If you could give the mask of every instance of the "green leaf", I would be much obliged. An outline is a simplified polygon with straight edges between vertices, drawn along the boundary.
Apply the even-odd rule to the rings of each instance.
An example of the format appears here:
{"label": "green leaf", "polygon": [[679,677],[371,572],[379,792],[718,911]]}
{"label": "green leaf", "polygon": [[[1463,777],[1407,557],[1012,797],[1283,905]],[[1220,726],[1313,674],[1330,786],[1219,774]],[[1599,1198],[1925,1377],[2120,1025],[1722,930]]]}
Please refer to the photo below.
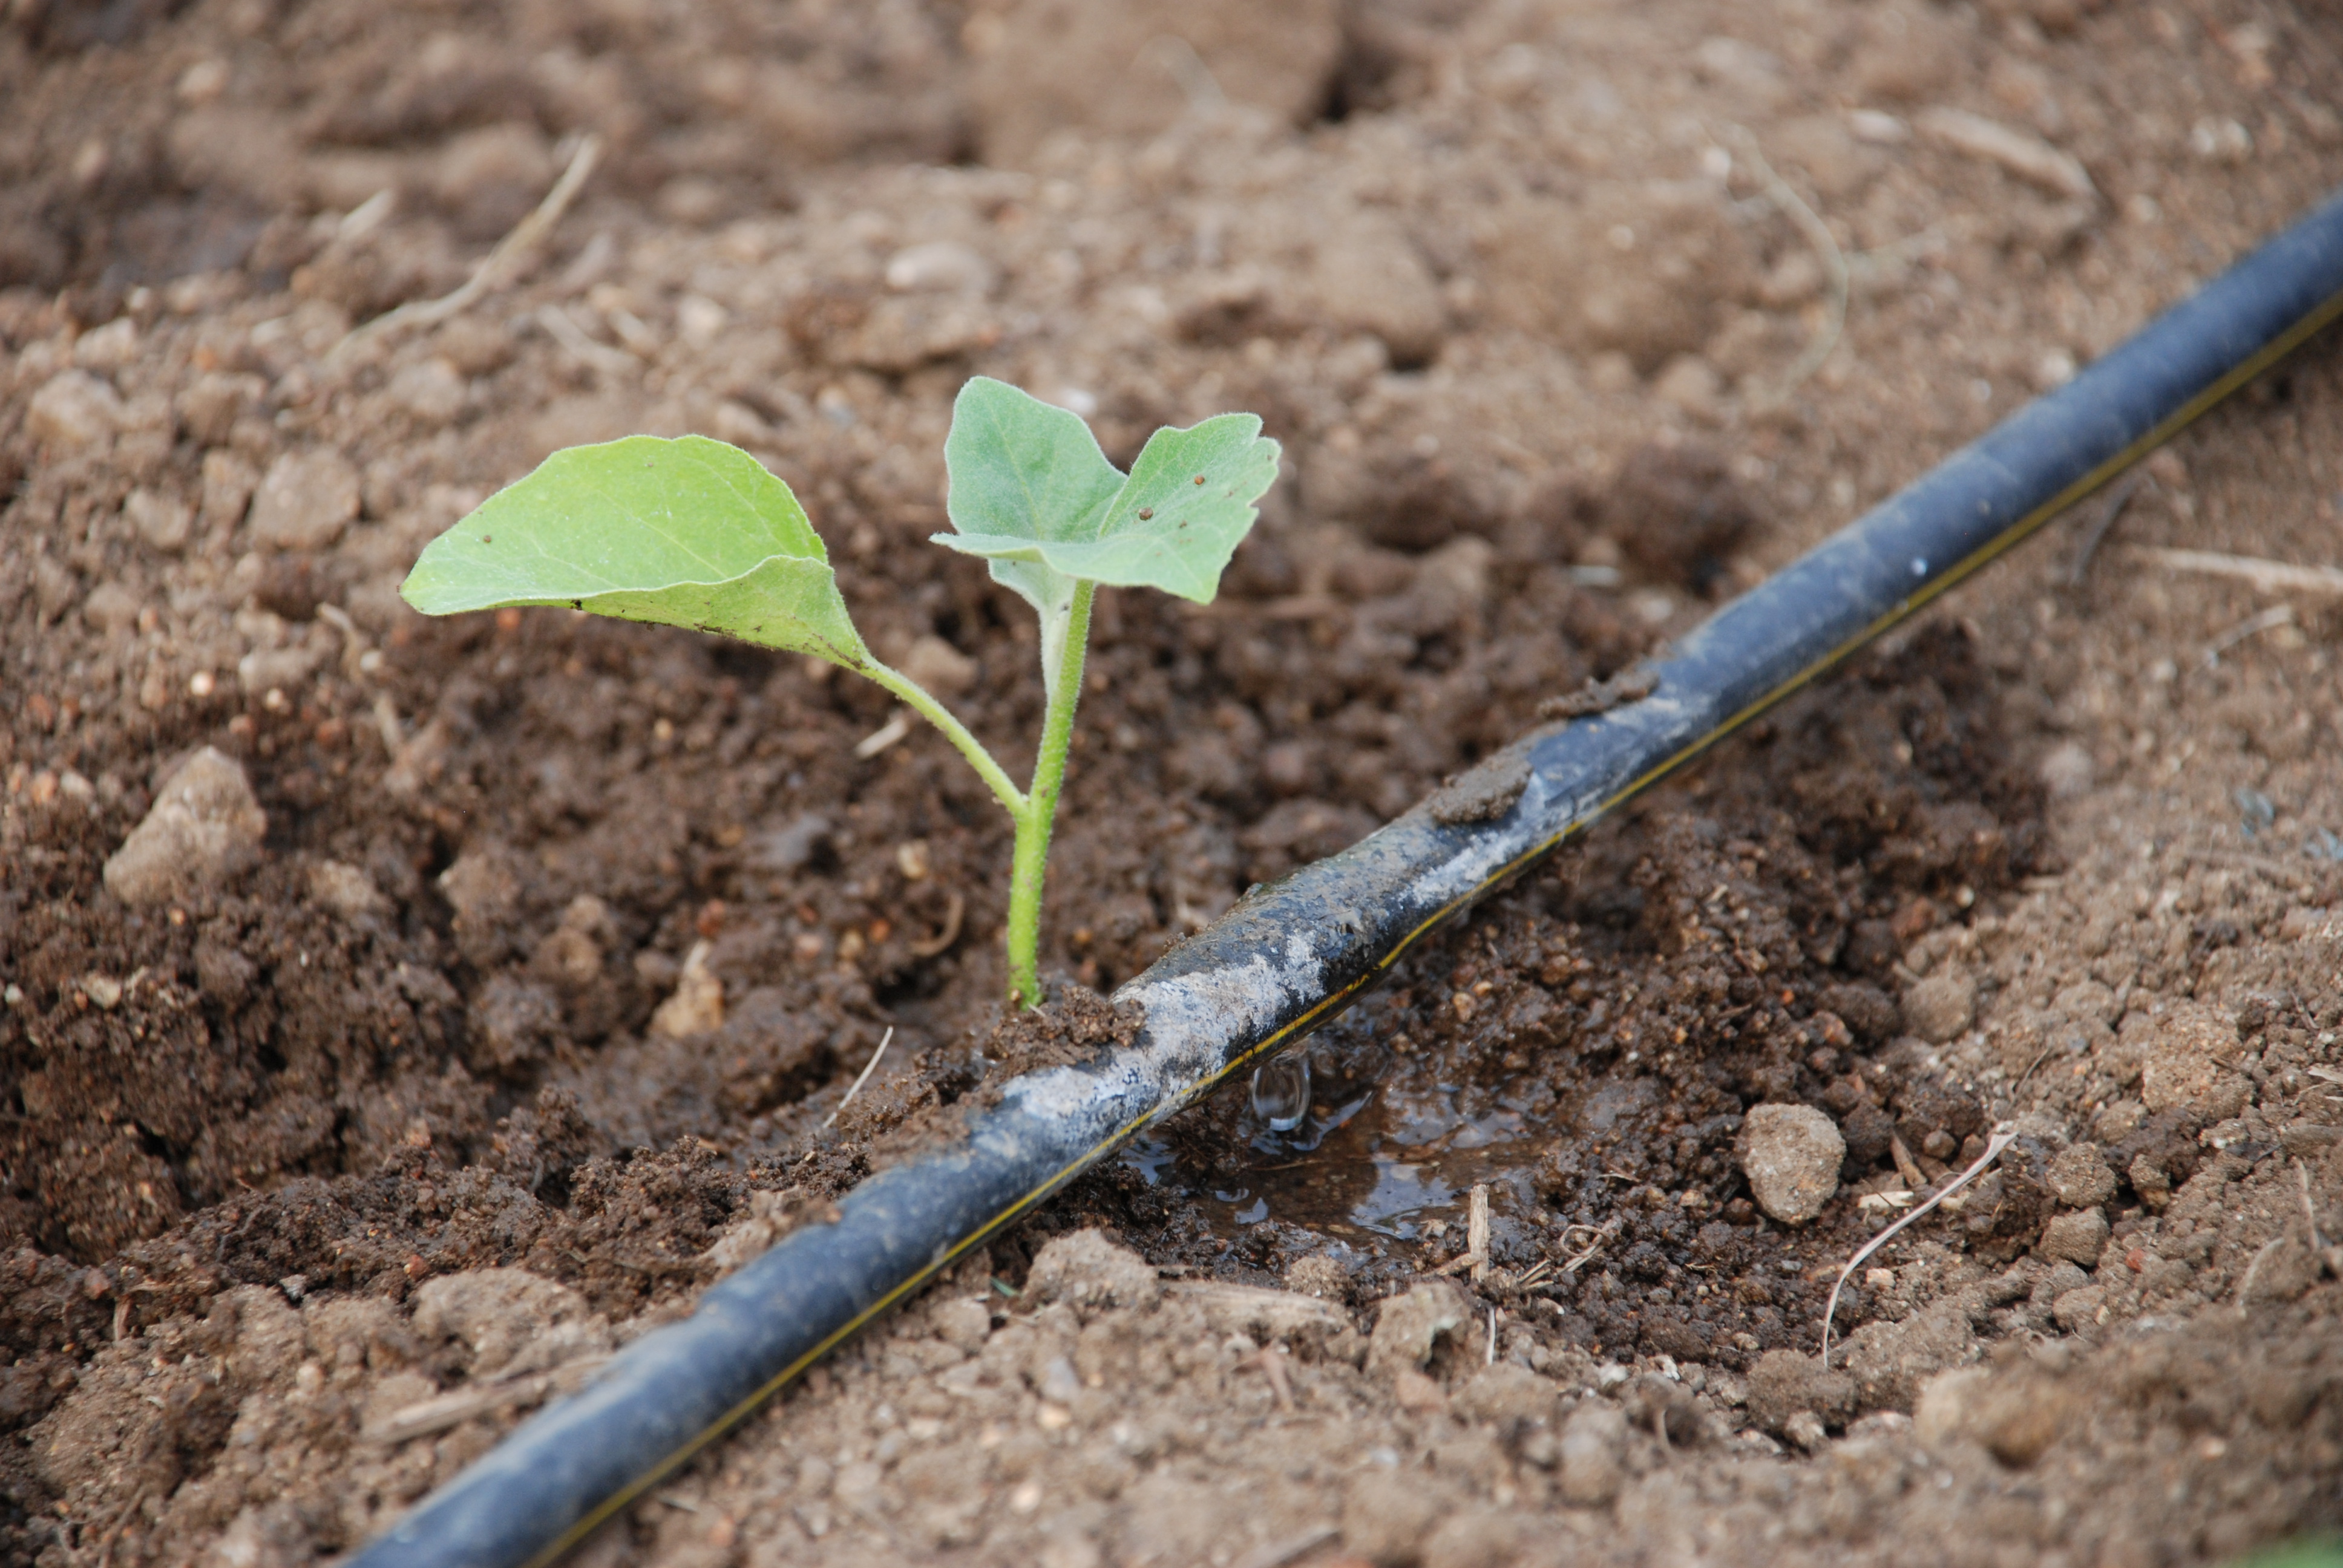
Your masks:
{"label": "green leaf", "polygon": [[636,437],[557,451],[528,477],[499,492],[426,548],[401,590],[417,610],[436,615],[518,606],[558,605],[609,616],[714,632],[861,669],[870,658],[836,586],[823,545],[789,487],[742,450],[705,437]]}
{"label": "green leaf", "polygon": [[935,542],[990,560],[995,578],[1017,589],[1048,616],[1063,579],[1152,588],[1202,603],[1212,601],[1232,554],[1259,516],[1254,504],[1278,476],[1279,445],[1260,436],[1261,421],[1249,414],[1223,414],[1186,429],[1161,428],[1150,439],[1127,479],[1117,476],[1080,419],[996,381],[978,377],[962,389],[946,447],[953,533],[935,536]]}
{"label": "green leaf", "polygon": [[[1121,488],[1124,476],[1106,459],[1092,433],[1080,417],[994,378],[979,377],[967,381],[957,397],[945,446],[948,516],[960,537],[1031,540],[1101,510]],[[1071,600],[1073,582],[1036,558],[1008,558],[981,549],[970,553],[990,556],[990,575],[1033,605],[1046,629],[1061,621]],[[960,547],[953,536],[936,536],[939,541]],[[1056,662],[1045,656],[1045,669]]]}

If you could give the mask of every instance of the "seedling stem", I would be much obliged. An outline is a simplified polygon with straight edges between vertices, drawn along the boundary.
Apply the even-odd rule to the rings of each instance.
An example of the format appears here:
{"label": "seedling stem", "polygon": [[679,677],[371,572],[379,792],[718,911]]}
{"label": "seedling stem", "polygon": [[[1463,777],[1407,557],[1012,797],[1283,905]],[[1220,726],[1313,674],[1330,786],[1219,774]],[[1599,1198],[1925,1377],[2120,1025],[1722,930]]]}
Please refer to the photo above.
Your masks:
{"label": "seedling stem", "polygon": [[1057,671],[1047,681],[1047,709],[1030,794],[1020,809],[1011,809],[1017,821],[1006,934],[1010,989],[1012,1000],[1024,1008],[1039,1005],[1041,996],[1036,971],[1040,917],[1053,819],[1067,762],[1082,679],[1094,585],[1084,581],[1075,588]]}

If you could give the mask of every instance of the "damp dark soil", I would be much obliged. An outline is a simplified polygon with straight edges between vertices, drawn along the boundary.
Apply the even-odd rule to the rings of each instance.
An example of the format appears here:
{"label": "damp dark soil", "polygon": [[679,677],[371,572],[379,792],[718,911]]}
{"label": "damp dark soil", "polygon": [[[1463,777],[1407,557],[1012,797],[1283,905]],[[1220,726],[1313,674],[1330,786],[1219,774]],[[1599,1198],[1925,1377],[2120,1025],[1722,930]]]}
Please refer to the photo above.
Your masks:
{"label": "damp dark soil", "polygon": [[[956,4],[367,7],[344,0],[33,3],[0,23],[0,1560],[296,1565],[348,1552],[622,1344],[1024,1071],[1129,1038],[1113,990],[1232,903],[1434,792],[1468,818],[1504,789],[1473,765],[1531,727],[1637,698],[1636,660],[2123,335],[2331,186],[2343,167],[2343,57],[2315,5],[1875,5]],[[2140,481],[1785,706],[1425,942],[1275,1072],[1282,1131],[1234,1084],[1101,1165],[583,1549],[594,1563],[1499,1563],[1604,1559],[2191,1564],[2341,1525],[2343,796],[2333,599],[2180,571],[2155,546],[2332,567],[2343,522],[2343,360],[2322,340],[2158,456]],[[424,542],[558,446],[647,429],[740,443],[805,498],[870,640],[1016,757],[1041,715],[1031,616],[974,562],[933,549],[950,395],[984,372],[1084,412],[1121,462],[1157,424],[1252,408],[1291,459],[1213,607],[1103,594],[1048,894],[1043,1016],[1002,1018],[1006,819],[948,746],[827,665],[554,610],[427,621],[396,590]],[[592,136],[600,162],[543,241],[444,319],[350,337],[381,311],[457,288]],[[117,857],[190,758],[238,808],[135,876]],[[1847,1259],[1985,1151],[2011,1136],[1995,1168],[1855,1268],[1821,1322]],[[1787,1161],[1820,1186],[1806,1219],[1755,1179]]]}

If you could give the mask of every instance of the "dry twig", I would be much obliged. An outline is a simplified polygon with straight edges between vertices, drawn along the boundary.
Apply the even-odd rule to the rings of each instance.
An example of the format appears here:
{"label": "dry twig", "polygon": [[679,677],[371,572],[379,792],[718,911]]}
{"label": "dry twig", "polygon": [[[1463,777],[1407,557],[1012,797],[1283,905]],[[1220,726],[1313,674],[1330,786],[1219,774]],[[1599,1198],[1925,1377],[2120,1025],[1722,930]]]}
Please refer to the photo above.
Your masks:
{"label": "dry twig", "polygon": [[2309,1172],[2306,1163],[2298,1157],[2295,1163],[2299,1187],[2300,1200],[2312,1248],[2328,1272],[2343,1280],[2343,1247],[2330,1246],[2324,1238],[2319,1227],[2311,1191]]}
{"label": "dry twig", "polygon": [[2201,668],[2208,671],[2217,667],[2221,654],[2255,636],[2296,623],[2296,615],[2292,605],[2279,605],[2265,610],[2227,629],[2209,644],[2202,656]]}
{"label": "dry twig", "polygon": [[1271,1387],[1276,1404],[1281,1411],[1291,1413],[1295,1408],[1283,1363],[1284,1352],[1273,1345],[1262,1347],[1256,1356],[1261,1368]]}
{"label": "dry twig", "polygon": [[2343,597],[2343,568],[2326,566],[2304,566],[2220,552],[2142,547],[2137,554],[2174,570],[2230,578],[2245,582],[2264,592],[2303,592]]}
{"label": "dry twig", "polygon": [[357,341],[404,327],[430,326],[461,312],[485,295],[509,281],[517,262],[536,247],[550,231],[594,169],[601,149],[600,136],[590,133],[583,137],[566,169],[543,201],[498,244],[460,287],[434,300],[407,302],[349,332],[334,348],[337,357]]}
{"label": "dry twig", "polygon": [[962,894],[956,890],[948,890],[945,920],[938,934],[932,938],[909,943],[908,950],[913,957],[924,960],[937,957],[950,948],[960,936],[967,904]]}
{"label": "dry twig", "polygon": [[503,1373],[409,1404],[367,1425],[360,1434],[367,1442],[395,1444],[451,1429],[476,1416],[501,1407],[536,1403],[565,1384],[573,1389],[582,1382],[584,1375],[608,1362],[609,1354],[598,1352],[578,1357],[555,1367],[522,1373]]}
{"label": "dry twig", "polygon": [[852,751],[857,760],[868,760],[880,754],[908,736],[912,727],[912,713],[909,708],[899,705],[886,724],[858,743]]}
{"label": "dry twig", "polygon": [[2014,1140],[2016,1133],[2006,1129],[1997,1130],[1983,1154],[1960,1175],[1910,1212],[1877,1234],[1855,1253],[1840,1271],[1828,1299],[1823,1328],[1821,1354],[1824,1370],[1828,1371],[1831,1344],[1831,1329],[1836,1304],[1844,1286],[1852,1273],[1895,1235],[1927,1213],[1981,1174]]}
{"label": "dry twig", "polygon": [[1564,1266],[1563,1272],[1568,1274],[1576,1272],[1594,1257],[1617,1233],[1624,1221],[1615,1217],[1598,1230],[1584,1226],[1573,1226],[1566,1229],[1564,1234],[1565,1245],[1570,1231],[1592,1231],[1593,1240],[1583,1251],[1568,1260]]}
{"label": "dry twig", "polygon": [[568,312],[557,304],[549,302],[539,307],[533,318],[565,350],[591,367],[614,376],[634,370],[637,361],[626,352],[598,342],[581,328]]}
{"label": "dry twig", "polygon": [[845,1095],[823,1123],[825,1129],[834,1125],[840,1115],[856,1096],[870,1076],[887,1050],[895,1029],[891,1025],[887,1028],[878,1047]]}
{"label": "dry twig", "polygon": [[1265,1543],[1239,1561],[1234,1568],[1282,1568],[1339,1534],[1338,1526],[1330,1523],[1314,1526],[1293,1536]]}
{"label": "dry twig", "polygon": [[1827,285],[1825,317],[1800,357],[1785,374],[1778,385],[1752,400],[1760,407],[1777,407],[1829,357],[1843,336],[1850,295],[1850,272],[1846,257],[1825,223],[1767,163],[1754,135],[1737,124],[1725,127],[1739,154],[1749,162],[1771,203],[1799,228],[1824,267]]}
{"label": "dry twig", "polygon": [[1973,113],[1937,106],[1923,111],[1915,120],[1916,127],[1927,138],[1951,149],[1999,165],[2004,169],[2052,192],[2079,201],[2095,203],[2099,194],[2081,161],[2039,138]]}
{"label": "dry twig", "polygon": [[1900,1179],[1915,1191],[1925,1189],[1927,1184],[1926,1179],[1898,1133],[1891,1133],[1890,1151]]}

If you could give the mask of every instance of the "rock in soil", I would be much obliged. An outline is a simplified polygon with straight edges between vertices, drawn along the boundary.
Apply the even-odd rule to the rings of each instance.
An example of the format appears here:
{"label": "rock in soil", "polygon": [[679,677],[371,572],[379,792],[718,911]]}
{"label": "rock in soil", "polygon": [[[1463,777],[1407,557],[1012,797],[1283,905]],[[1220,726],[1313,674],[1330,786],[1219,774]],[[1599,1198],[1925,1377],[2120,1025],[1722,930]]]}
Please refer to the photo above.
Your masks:
{"label": "rock in soil", "polygon": [[1836,1124],[1824,1112],[1805,1105],[1769,1104],[1751,1108],[1743,1129],[1740,1164],[1749,1180],[1753,1200],[1766,1214],[1786,1225],[1804,1224],[1820,1214],[1837,1191],[1839,1172],[1846,1153],[1845,1142]]}
{"label": "rock in soil", "polygon": [[360,510],[360,483],[357,470],[337,452],[322,450],[283,456],[268,468],[252,499],[249,526],[254,543],[271,549],[314,551],[332,544]]}
{"label": "rock in soil", "polygon": [[153,905],[211,891],[258,859],[268,824],[240,765],[219,750],[205,746],[175,769],[159,789],[153,808],[104,866],[104,882],[110,892],[128,905]]}

